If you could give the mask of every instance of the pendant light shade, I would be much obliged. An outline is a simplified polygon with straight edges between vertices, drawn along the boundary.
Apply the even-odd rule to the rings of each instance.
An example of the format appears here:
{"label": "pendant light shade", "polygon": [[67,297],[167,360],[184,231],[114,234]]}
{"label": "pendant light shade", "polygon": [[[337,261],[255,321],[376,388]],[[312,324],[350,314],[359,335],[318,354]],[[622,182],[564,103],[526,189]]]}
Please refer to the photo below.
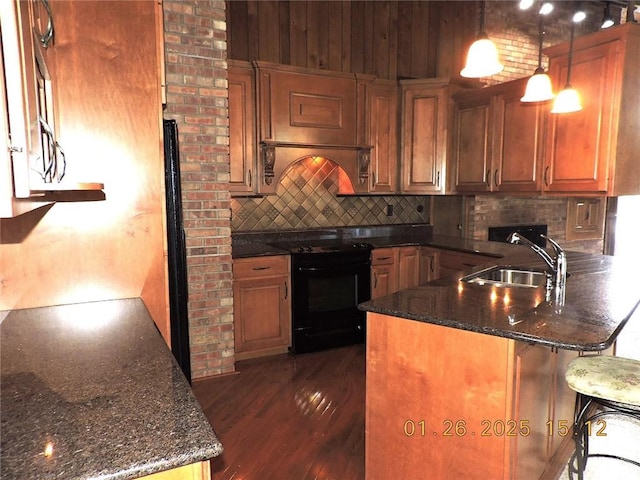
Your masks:
{"label": "pendant light shade", "polygon": [[522,102],[538,102],[547,101],[555,97],[553,92],[551,80],[550,78],[542,66],[542,55],[543,33],[543,14],[541,10],[539,14],[539,37],[538,60],[538,66],[535,71],[533,76],[528,80],[524,96],[521,99]]}
{"label": "pendant light shade", "polygon": [[488,37],[484,30],[485,1],[482,1],[480,11],[480,27],[479,32],[475,41],[470,47],[467,56],[465,67],[461,70],[460,75],[469,78],[477,78],[489,76],[496,74],[502,71],[504,67],[499,61],[497,49],[494,43]]}
{"label": "pendant light shade", "polygon": [[523,102],[539,102],[551,100],[555,97],[552,87],[552,83],[550,78],[543,68],[537,68],[533,76],[530,77],[527,83],[525,93],[521,100]]}
{"label": "pendant light shade", "polygon": [[551,112],[555,114],[570,113],[582,110],[581,100],[578,92],[569,85],[566,85],[564,89],[558,94],[554,102]]}
{"label": "pendant light shade", "polygon": [[571,86],[570,80],[572,64],[575,23],[576,21],[571,21],[571,34],[569,48],[567,75],[567,80],[564,89],[556,96],[551,113],[555,114],[570,113],[582,110],[582,106],[579,93]]}

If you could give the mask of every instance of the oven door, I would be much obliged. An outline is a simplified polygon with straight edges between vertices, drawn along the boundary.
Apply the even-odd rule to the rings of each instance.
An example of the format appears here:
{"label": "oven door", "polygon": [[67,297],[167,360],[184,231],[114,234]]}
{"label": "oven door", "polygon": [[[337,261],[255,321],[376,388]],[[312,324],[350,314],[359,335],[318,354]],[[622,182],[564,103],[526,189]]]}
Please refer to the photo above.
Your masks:
{"label": "oven door", "polygon": [[293,314],[292,351],[298,353],[336,347],[364,341],[364,334],[366,314],[357,308],[358,304],[370,299],[370,252],[340,253],[306,255],[299,259],[293,258],[292,306]]}

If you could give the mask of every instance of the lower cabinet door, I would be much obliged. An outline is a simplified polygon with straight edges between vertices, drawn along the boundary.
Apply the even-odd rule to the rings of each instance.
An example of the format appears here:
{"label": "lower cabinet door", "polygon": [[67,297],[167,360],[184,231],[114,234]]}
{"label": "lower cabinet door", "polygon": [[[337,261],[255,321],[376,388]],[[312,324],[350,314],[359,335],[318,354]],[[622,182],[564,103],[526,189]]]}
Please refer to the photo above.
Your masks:
{"label": "lower cabinet door", "polygon": [[235,358],[239,360],[266,355],[286,352],[290,342],[291,320],[291,309],[289,293],[288,276],[277,276],[273,277],[259,277],[234,281]]}
{"label": "lower cabinet door", "polygon": [[510,438],[515,444],[514,453],[511,457],[512,461],[512,478],[520,480],[538,479],[546,467],[550,440],[547,423],[552,416],[551,408],[552,376],[554,364],[551,348],[516,342],[515,362],[513,371],[514,381],[513,418],[522,426],[526,425],[526,434],[520,434]]}

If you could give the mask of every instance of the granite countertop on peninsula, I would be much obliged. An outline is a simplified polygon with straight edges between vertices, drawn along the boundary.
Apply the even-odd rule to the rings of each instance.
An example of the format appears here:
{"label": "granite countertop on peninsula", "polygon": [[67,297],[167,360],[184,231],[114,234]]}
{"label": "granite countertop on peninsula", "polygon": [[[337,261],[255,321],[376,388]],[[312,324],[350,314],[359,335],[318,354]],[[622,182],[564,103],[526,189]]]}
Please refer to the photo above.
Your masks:
{"label": "granite countertop on peninsula", "polygon": [[[609,348],[640,302],[640,291],[635,280],[639,266],[615,257],[567,251],[569,277],[563,304],[545,300],[544,288],[498,287],[461,282],[454,279],[441,279],[360,304],[362,310],[444,326],[571,350],[598,351]],[[490,253],[503,258],[487,258],[487,263],[473,270],[496,264],[544,268],[544,263],[530,250],[520,245],[498,244],[491,242],[474,242],[478,248],[476,253]],[[450,248],[464,247],[463,241],[458,244],[452,244]]]}
{"label": "granite countertop on peninsula", "polygon": [[[2,437],[0,459],[2,478],[39,480],[50,479],[68,480],[94,478],[107,479],[131,479],[209,459],[221,454],[222,447],[195,398],[188,383],[140,299],[126,299],[0,312],[1,362],[0,392]],[[52,456],[44,455],[46,445],[52,446]]]}

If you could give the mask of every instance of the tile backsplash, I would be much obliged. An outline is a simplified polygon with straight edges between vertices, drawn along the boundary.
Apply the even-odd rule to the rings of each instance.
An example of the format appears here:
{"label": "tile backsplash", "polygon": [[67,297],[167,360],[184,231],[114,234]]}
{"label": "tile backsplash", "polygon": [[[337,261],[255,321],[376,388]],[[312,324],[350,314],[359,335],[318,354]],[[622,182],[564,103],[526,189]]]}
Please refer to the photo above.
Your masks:
{"label": "tile backsplash", "polygon": [[[337,196],[339,181],[339,166],[329,160],[318,157],[306,157],[293,165],[282,177],[276,195],[246,198],[233,198],[231,202],[232,217],[231,224],[233,232],[260,230],[301,229],[366,225],[379,225],[418,223],[430,223],[430,196]],[[389,204],[393,209],[392,215],[387,215]]]}

